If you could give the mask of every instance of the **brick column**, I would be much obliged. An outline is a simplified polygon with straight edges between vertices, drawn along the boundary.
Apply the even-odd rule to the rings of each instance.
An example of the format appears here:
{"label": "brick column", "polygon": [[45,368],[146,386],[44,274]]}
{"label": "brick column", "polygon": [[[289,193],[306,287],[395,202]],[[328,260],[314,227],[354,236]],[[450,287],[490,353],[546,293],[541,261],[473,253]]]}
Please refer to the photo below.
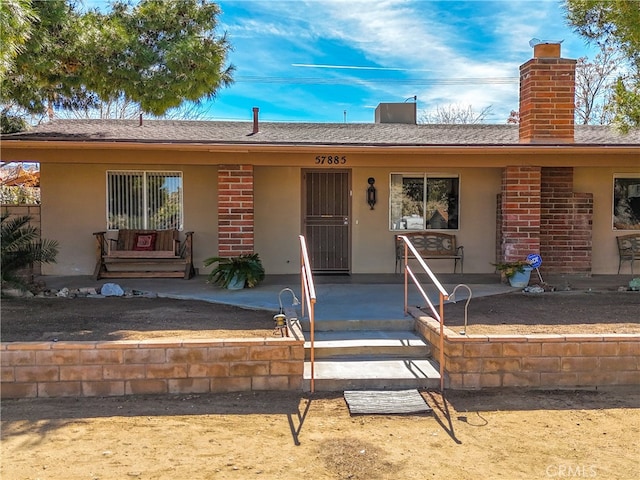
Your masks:
{"label": "brick column", "polygon": [[573,193],[573,167],[544,167],[541,174],[542,181],[541,198],[541,239],[540,253],[543,259],[542,271],[558,273],[590,273],[592,264],[592,239],[593,195],[588,193]]}
{"label": "brick column", "polygon": [[524,260],[529,253],[538,253],[540,248],[541,190],[541,167],[508,166],[503,170],[501,195],[499,196],[500,202],[500,223],[498,223],[500,244],[500,257],[497,261],[511,261]]}
{"label": "brick column", "polygon": [[254,253],[254,178],[252,165],[219,165],[218,170],[218,231],[219,255],[225,257]]}

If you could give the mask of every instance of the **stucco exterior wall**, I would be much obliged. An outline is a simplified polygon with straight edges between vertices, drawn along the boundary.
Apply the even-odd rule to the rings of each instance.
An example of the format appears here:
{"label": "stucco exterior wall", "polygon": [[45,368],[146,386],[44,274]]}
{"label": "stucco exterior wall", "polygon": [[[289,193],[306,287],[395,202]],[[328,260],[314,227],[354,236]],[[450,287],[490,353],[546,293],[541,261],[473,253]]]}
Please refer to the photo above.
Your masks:
{"label": "stucco exterior wall", "polygon": [[[480,273],[493,271],[491,263],[495,261],[495,200],[500,188],[501,170],[497,168],[490,169],[468,168],[437,169],[413,168],[352,168],[352,210],[351,227],[352,249],[352,273],[393,273],[395,268],[393,237],[396,232],[389,229],[389,202],[390,174],[395,173],[437,173],[459,175],[461,184],[460,204],[461,210],[460,230],[450,232],[458,236],[459,243],[465,247],[465,273]],[[268,274],[297,273],[299,268],[299,250],[298,235],[302,234],[301,187],[302,167],[256,167],[254,171],[255,177],[255,251],[259,253]],[[365,201],[368,177],[375,177],[378,201],[372,211]],[[452,260],[433,260],[429,264],[435,272],[451,272],[453,267]]]}
{"label": "stucco exterior wall", "polygon": [[255,250],[260,256],[267,274],[294,274],[299,272],[300,266],[299,242],[298,237],[301,233],[301,169],[297,167],[256,167],[254,170]]}
{"label": "stucco exterior wall", "polygon": [[[179,170],[183,172],[185,229],[194,231],[194,266],[206,275],[203,259],[218,254],[217,164],[252,164],[254,169],[255,251],[260,254],[268,274],[296,274],[299,267],[298,235],[302,233],[302,203],[301,194],[302,172],[304,168],[319,168],[314,161],[316,152],[288,153],[260,152],[256,153],[200,151],[132,151],[125,148],[117,150],[66,151],[53,149],[45,153],[50,160],[41,163],[42,200],[42,236],[60,242],[58,263],[43,266],[44,275],[89,275],[95,267],[95,240],[92,233],[106,228],[106,173],[108,169],[139,170]],[[594,194],[592,274],[615,274],[618,262],[615,236],[627,232],[613,231],[611,215],[613,174],[639,174],[640,166],[627,154],[614,157],[617,166],[603,167],[613,161],[605,155],[580,156],[576,154],[550,158],[526,154],[498,155],[389,153],[378,152],[347,153],[348,163],[339,167],[351,170],[352,191],[351,242],[351,273],[390,273],[394,272],[393,233],[389,227],[389,185],[391,173],[455,174],[460,176],[460,230],[452,231],[465,248],[465,273],[492,273],[496,249],[496,196],[500,193],[502,169],[507,165],[574,165],[574,192]],[[374,177],[378,203],[372,211],[367,204],[365,196],[368,177]],[[452,271],[452,261],[441,260],[429,262],[436,273]],[[334,154],[345,153],[338,148]]]}
{"label": "stucco exterior wall", "polygon": [[[394,244],[393,240],[394,234],[401,232],[391,230],[389,224],[389,209],[390,177],[391,173],[403,173],[459,175],[460,181],[460,229],[447,231],[456,235],[459,244],[464,246],[465,255],[464,270],[468,273],[484,273],[494,271],[490,263],[495,261],[495,210],[496,194],[500,191],[501,169],[454,168],[431,167],[427,165],[420,168],[359,168],[353,170],[352,267],[353,273],[393,273],[395,268]],[[367,179],[372,176],[376,179],[377,203],[372,212],[366,202],[365,192],[368,186]],[[430,260],[429,265],[435,273],[451,273],[453,269],[453,261],[449,260]]]}
{"label": "stucco exterior wall", "polygon": [[[627,174],[636,175],[640,174],[640,159],[637,168],[622,167],[588,168],[574,168],[574,191],[592,193],[594,206],[593,219],[593,225],[592,274],[616,274],[619,260],[616,240],[616,236],[635,232],[624,230],[613,230],[613,190],[614,174]],[[622,266],[621,275],[630,273],[628,263]]]}
{"label": "stucco exterior wall", "polygon": [[202,269],[203,259],[217,254],[217,194],[216,179],[217,167],[185,165],[179,166],[131,164],[114,167],[106,164],[41,164],[41,183],[47,187],[42,189],[42,223],[41,229],[43,238],[54,239],[59,242],[59,253],[55,264],[42,265],[43,275],[88,275],[94,273],[96,244],[93,232],[106,230],[106,171],[115,169],[130,170],[174,170],[183,172],[184,198],[184,230],[194,231],[194,267]]}

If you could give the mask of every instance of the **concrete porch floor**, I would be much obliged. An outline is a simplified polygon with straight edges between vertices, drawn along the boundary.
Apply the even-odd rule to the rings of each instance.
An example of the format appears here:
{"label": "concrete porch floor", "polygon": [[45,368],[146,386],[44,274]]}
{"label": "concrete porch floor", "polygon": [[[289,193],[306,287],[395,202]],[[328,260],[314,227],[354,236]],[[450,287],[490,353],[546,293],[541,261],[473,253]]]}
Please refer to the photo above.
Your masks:
{"label": "concrete porch floor", "polygon": [[[44,281],[47,287],[52,289],[91,287],[99,288],[106,283],[118,283],[122,288],[154,293],[162,297],[199,300],[255,309],[263,309],[275,312],[279,310],[279,293],[285,288],[291,288],[299,299],[301,288],[299,275],[268,275],[262,283],[255,288],[239,290],[226,290],[207,283],[203,274],[189,280],[153,278],[129,279],[104,279],[96,281],[89,276],[42,276],[37,279]],[[391,320],[404,318],[404,274],[358,274],[341,276],[325,275],[315,275],[317,301],[315,309],[315,321],[348,320]],[[633,277],[629,274],[584,276],[578,275],[549,275],[543,277],[546,283],[553,286],[558,290],[614,290],[621,286],[626,286]],[[520,290],[501,283],[498,274],[439,274],[438,278],[449,294],[457,284],[466,284],[471,288],[472,298],[514,292]],[[424,302],[415,286],[409,284],[409,306],[425,306]],[[436,302],[438,298],[437,289],[431,284],[425,283],[425,290],[432,301]],[[291,307],[292,297],[289,291],[281,294],[283,307]],[[461,287],[455,294],[459,301],[467,298],[468,291]],[[532,283],[538,280],[536,272],[532,272]],[[300,306],[295,309],[300,312]]]}

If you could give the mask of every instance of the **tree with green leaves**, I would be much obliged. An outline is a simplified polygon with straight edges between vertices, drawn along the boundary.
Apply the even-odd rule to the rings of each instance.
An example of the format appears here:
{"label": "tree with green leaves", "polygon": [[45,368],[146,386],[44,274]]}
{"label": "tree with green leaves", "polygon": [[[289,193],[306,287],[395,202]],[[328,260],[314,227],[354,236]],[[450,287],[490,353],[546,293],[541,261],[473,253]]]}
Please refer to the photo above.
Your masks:
{"label": "tree with green leaves", "polygon": [[3,78],[6,73],[10,70],[16,57],[30,37],[33,23],[38,18],[32,8],[30,0],[3,0],[0,4],[0,78]]}
{"label": "tree with green leaves", "polygon": [[631,127],[640,127],[640,3],[636,0],[565,0],[565,10],[567,21],[575,28],[577,32],[589,41],[619,49],[628,61],[628,73],[618,76],[613,89],[612,105],[614,116],[614,121],[624,132]]}
{"label": "tree with green leaves", "polygon": [[231,84],[234,67],[227,64],[227,56],[231,48],[226,36],[216,34],[217,18],[220,13],[218,5],[207,0],[142,0],[135,4],[120,0],[113,3],[110,11],[103,13],[97,10],[82,13],[71,0],[32,0],[31,5],[36,19],[31,24],[31,34],[2,79],[2,103],[12,105],[33,114],[47,113],[51,118],[55,109],[91,109],[107,102],[123,99],[137,103],[141,112],[160,116],[170,109],[179,107],[185,102],[198,102],[215,97],[218,90]]}

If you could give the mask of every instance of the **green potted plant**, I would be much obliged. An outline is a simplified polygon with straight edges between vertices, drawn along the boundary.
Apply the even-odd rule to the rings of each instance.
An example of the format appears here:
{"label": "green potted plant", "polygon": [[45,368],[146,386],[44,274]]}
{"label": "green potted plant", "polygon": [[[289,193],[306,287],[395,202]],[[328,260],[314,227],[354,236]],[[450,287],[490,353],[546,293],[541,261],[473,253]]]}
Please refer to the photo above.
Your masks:
{"label": "green potted plant", "polygon": [[253,288],[265,278],[265,271],[258,254],[253,254],[244,254],[232,257],[211,257],[204,260],[204,265],[208,266],[218,264],[208,275],[208,283],[213,283],[221,287],[231,289]]}
{"label": "green potted plant", "polygon": [[532,268],[528,261],[524,260],[517,261],[493,263],[497,271],[499,271],[503,280],[509,282],[511,286],[521,288],[525,287],[528,285]]}

